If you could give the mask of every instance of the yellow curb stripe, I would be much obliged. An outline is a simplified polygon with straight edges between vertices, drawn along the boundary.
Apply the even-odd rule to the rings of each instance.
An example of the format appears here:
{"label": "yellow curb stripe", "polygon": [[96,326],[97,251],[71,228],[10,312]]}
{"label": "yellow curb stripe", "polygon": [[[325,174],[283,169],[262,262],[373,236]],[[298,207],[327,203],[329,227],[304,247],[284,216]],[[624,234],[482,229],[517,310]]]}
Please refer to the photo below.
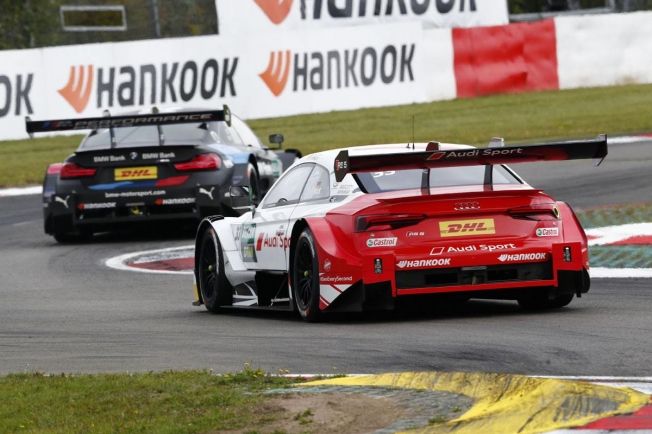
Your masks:
{"label": "yellow curb stripe", "polygon": [[411,433],[454,433],[458,434],[493,433],[536,433],[582,425],[612,415],[634,412],[649,402],[649,396],[631,389],[602,386],[586,382],[530,377],[517,375],[479,373],[408,372],[364,376],[344,377],[302,383],[301,386],[373,386],[449,392],[465,395],[475,399],[474,405],[462,416],[446,423],[409,431]]}

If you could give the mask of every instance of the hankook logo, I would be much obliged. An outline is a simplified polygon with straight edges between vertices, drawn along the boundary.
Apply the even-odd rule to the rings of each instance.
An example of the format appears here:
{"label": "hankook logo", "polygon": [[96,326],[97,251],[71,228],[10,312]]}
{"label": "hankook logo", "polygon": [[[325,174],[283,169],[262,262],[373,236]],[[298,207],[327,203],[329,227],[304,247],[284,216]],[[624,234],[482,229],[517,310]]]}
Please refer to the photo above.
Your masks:
{"label": "hankook logo", "polygon": [[[352,19],[370,17],[391,17],[396,15],[417,17],[428,14],[445,15],[455,11],[473,13],[477,12],[476,0],[468,0],[468,10],[466,0],[372,0],[299,0],[301,21],[306,21],[310,20],[317,21],[330,17],[336,19]],[[278,25],[284,22],[289,15],[294,4],[293,0],[254,0],[271,22]],[[459,6],[456,9],[456,2]]]}
{"label": "hankook logo", "polygon": [[94,65],[88,65],[86,66],[80,65],[76,67],[72,65],[70,68],[68,81],[64,87],[57,91],[73,108],[78,114],[84,111],[89,101],[94,80]]}
{"label": "hankook logo", "polygon": [[191,101],[198,98],[204,101],[212,100],[216,97],[237,96],[235,81],[239,57],[226,57],[224,58],[209,58],[202,62],[191,60],[183,62],[169,62],[156,64],[127,65],[112,67],[95,67],[91,65],[76,65],[70,66],[67,83],[58,92],[78,114],[87,109],[93,93],[95,101],[94,108],[130,107]]}
{"label": "hankook logo", "polygon": [[273,23],[277,25],[281,23],[286,19],[290,12],[294,0],[254,0],[256,4],[260,7],[265,14],[270,20]]}
{"label": "hankook logo", "polygon": [[414,82],[413,63],[416,45],[412,43],[397,45],[390,44],[384,47],[372,47],[308,52],[292,52],[288,50],[271,51],[269,55],[266,68],[259,76],[267,86],[272,94],[278,97],[284,92],[291,77],[292,79],[292,92],[319,91],[357,87],[367,87],[377,84],[390,85],[400,82]]}

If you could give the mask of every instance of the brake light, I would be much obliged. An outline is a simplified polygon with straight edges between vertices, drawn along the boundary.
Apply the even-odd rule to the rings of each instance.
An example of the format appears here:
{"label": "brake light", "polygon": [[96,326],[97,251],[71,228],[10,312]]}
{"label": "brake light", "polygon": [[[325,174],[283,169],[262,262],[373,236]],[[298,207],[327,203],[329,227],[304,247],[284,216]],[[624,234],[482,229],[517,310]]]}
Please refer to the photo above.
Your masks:
{"label": "brake light", "polygon": [[47,168],[47,175],[56,175],[60,173],[62,168],[64,165],[64,163],[53,163],[55,164],[50,164]]}
{"label": "brake light", "polygon": [[73,163],[68,162],[63,165],[60,170],[60,179],[74,179],[79,178],[90,177],[94,176],[96,172],[96,168],[86,168]]}
{"label": "brake light", "polygon": [[222,162],[221,158],[217,154],[211,153],[207,153],[203,154],[199,154],[189,161],[185,162],[179,163],[174,164],[176,170],[181,171],[194,171],[211,170],[215,170],[220,169]]}
{"label": "brake light", "polygon": [[396,229],[416,224],[422,221],[427,217],[423,214],[396,214],[392,215],[381,215],[359,216],[356,220],[356,233],[373,229],[378,231]]}
{"label": "brake light", "polygon": [[546,220],[559,220],[560,216],[559,210],[555,204],[549,203],[544,204],[533,204],[533,205],[515,208],[508,210],[508,214],[513,218],[533,220],[541,221]]}

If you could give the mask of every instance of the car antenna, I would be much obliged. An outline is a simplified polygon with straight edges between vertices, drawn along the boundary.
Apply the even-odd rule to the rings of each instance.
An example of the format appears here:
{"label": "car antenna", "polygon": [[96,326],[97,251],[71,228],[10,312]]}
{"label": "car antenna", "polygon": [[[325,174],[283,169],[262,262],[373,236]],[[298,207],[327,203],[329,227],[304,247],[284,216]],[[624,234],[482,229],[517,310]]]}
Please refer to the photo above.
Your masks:
{"label": "car antenna", "polygon": [[415,122],[415,117],[413,113],[412,118],[412,148],[414,151],[415,147],[415,130],[414,126]]}
{"label": "car antenna", "polygon": [[[114,148],[116,144],[116,140],[114,130],[111,122],[109,120],[109,128],[111,145],[112,150]],[[103,112],[103,116],[109,118],[110,118],[110,111],[106,108]]]}
{"label": "car antenna", "polygon": [[[414,127],[415,117],[416,116],[412,115],[412,150],[416,149],[415,148],[415,131]],[[408,143],[406,147],[409,149],[410,147],[410,143]]]}
{"label": "car antenna", "polygon": [[[157,123],[157,127],[158,135],[159,146],[163,146],[165,138],[161,125]],[[160,112],[159,111],[158,107],[154,106],[152,108],[152,112],[153,114],[157,114]]]}

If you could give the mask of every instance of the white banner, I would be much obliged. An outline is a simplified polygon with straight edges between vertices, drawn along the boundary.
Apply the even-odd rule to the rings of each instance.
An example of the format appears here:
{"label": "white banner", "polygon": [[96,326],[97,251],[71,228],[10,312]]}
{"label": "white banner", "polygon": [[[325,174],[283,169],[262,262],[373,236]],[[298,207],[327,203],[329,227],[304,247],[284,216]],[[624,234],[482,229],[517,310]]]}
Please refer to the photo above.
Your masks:
{"label": "white banner", "polygon": [[556,18],[555,22],[556,28],[559,84],[561,89],[595,86],[604,86],[633,83],[652,83],[652,70],[650,63],[652,52],[652,12],[628,13]]}
{"label": "white banner", "polygon": [[220,35],[256,35],[273,31],[312,30],[325,27],[348,26],[404,22],[421,23],[427,28],[443,28],[499,25],[508,23],[508,9],[506,0],[216,0],[216,4]]}
{"label": "white banner", "polygon": [[257,118],[403,104],[455,98],[455,86],[451,34],[449,30],[424,31],[419,27],[404,23],[344,28],[335,33],[326,29],[302,33],[285,32],[272,39],[213,36],[57,47],[40,49],[0,52],[0,139],[25,138],[24,116],[29,115],[35,120],[98,116],[107,108],[114,114],[150,108],[155,105],[161,107],[178,106],[200,108],[216,108],[228,103],[236,115],[246,118]]}

